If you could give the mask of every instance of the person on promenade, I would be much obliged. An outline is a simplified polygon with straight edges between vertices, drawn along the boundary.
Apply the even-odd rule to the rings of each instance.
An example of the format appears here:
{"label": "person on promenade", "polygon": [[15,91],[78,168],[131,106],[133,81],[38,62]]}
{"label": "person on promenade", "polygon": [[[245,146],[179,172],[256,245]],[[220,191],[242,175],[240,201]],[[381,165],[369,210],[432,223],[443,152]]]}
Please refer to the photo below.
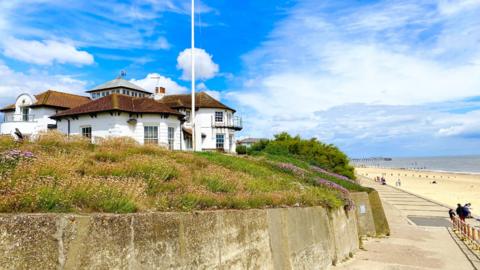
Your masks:
{"label": "person on promenade", "polygon": [[400,187],[401,185],[401,180],[399,179],[397,179],[396,184],[396,186]]}
{"label": "person on promenade", "polygon": [[464,207],[465,212],[465,216],[466,218],[470,218],[472,217],[471,212],[471,203],[466,203]]}
{"label": "person on promenade", "polygon": [[456,215],[454,210],[452,209],[449,210],[449,215],[452,222],[454,222],[454,219]]}
{"label": "person on promenade", "polygon": [[466,213],[465,209],[461,204],[457,204],[456,213],[460,219],[460,220],[464,222],[465,220],[465,213]]}
{"label": "person on promenade", "polygon": [[381,178],[381,183],[382,185],[386,185],[386,181],[384,177]]}

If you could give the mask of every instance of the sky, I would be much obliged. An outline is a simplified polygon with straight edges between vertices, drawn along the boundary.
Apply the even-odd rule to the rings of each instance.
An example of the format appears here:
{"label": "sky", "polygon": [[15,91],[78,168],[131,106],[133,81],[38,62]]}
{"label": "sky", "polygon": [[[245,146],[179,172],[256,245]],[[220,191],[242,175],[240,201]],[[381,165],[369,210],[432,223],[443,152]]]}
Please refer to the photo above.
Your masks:
{"label": "sky", "polygon": [[[196,73],[197,89],[204,91],[237,109],[237,114],[243,118],[244,128],[237,136],[268,138],[283,131],[337,145],[351,157],[394,156],[480,155],[480,0],[393,1],[251,0],[197,0],[196,20]],[[165,87],[168,93],[188,93],[190,85],[190,0],[75,1],[67,0],[0,0],[0,106],[10,103],[22,92],[37,93],[50,89],[81,94],[99,84],[117,77],[121,70],[127,70],[127,79],[151,91],[157,85]]]}

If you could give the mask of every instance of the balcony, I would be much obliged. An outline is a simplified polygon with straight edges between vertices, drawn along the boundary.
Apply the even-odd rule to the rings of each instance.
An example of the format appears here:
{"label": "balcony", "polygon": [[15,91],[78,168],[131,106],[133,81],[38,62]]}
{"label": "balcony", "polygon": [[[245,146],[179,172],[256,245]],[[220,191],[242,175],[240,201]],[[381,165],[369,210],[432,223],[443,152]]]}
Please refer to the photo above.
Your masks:
{"label": "balcony", "polygon": [[35,115],[31,114],[5,114],[4,117],[4,123],[13,122],[35,122]]}
{"label": "balcony", "polygon": [[216,120],[215,117],[212,117],[212,127],[215,128],[224,128],[233,129],[237,131],[242,130],[243,128],[242,118],[237,116],[234,117],[230,119],[225,119],[224,117],[223,121],[214,121]]}

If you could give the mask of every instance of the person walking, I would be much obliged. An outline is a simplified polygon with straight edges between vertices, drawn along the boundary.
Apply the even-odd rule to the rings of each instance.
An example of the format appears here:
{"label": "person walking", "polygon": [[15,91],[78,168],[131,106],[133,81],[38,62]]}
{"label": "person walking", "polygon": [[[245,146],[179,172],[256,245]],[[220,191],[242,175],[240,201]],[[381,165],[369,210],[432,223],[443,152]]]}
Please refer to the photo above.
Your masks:
{"label": "person walking", "polygon": [[470,218],[472,217],[471,212],[471,203],[466,203],[464,207],[465,213],[465,218]]}
{"label": "person walking", "polygon": [[460,220],[464,222],[465,220],[465,216],[466,212],[464,208],[461,204],[457,204],[456,213],[460,219]]}
{"label": "person walking", "polygon": [[401,180],[399,179],[397,179],[396,184],[397,187],[400,187],[401,185]]}
{"label": "person walking", "polygon": [[455,217],[456,215],[455,211],[452,209],[450,209],[448,213],[449,213],[449,216],[452,222],[454,222]]}

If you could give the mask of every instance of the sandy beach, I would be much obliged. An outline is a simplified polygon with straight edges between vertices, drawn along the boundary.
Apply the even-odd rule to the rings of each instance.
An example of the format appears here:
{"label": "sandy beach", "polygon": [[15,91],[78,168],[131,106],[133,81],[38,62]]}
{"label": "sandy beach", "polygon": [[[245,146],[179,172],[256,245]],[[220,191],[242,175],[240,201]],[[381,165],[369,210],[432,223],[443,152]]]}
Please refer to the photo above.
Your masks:
{"label": "sandy beach", "polygon": [[[411,170],[403,169],[378,168],[368,167],[364,168],[357,166],[356,171],[357,175],[373,178],[377,176],[385,177],[387,184],[394,186],[398,178],[401,182],[400,188],[407,191],[434,200],[454,208],[458,202],[464,204],[468,202],[472,203],[472,211],[475,216],[480,216],[480,174],[475,174],[453,173]],[[435,180],[436,184],[432,183]]]}

